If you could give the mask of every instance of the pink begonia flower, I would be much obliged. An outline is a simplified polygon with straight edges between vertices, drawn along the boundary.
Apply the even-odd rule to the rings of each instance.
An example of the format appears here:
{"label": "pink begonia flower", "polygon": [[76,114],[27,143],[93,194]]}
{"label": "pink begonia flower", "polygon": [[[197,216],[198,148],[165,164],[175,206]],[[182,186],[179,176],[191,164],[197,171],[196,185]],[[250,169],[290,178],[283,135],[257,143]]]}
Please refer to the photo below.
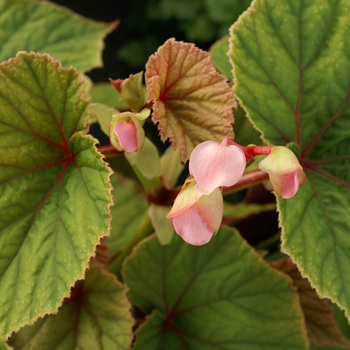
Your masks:
{"label": "pink begonia flower", "polygon": [[225,136],[222,142],[219,144],[213,141],[206,141],[196,146],[192,152],[190,157],[189,168],[190,173],[195,179],[197,183],[196,188],[205,195],[212,192],[217,188],[223,186],[231,186],[238,182],[242,175],[246,167],[246,158],[244,153],[238,146],[230,144],[231,141],[229,137]]}
{"label": "pink begonia flower", "polygon": [[271,148],[271,153],[259,163],[259,168],[270,175],[269,177],[274,189],[278,195],[285,199],[293,197],[298,191],[299,187],[305,183],[306,179],[302,166],[300,164],[298,159],[292,151],[286,147],[280,146],[275,146]]}
{"label": "pink begonia flower", "polygon": [[197,246],[207,244],[215,233],[216,233],[220,226],[223,214],[223,200],[220,188],[215,189],[211,194],[207,195],[202,194],[196,189],[194,178],[190,177],[186,181],[176,199],[172,208],[167,217],[171,222],[177,234],[181,236],[187,243]]}

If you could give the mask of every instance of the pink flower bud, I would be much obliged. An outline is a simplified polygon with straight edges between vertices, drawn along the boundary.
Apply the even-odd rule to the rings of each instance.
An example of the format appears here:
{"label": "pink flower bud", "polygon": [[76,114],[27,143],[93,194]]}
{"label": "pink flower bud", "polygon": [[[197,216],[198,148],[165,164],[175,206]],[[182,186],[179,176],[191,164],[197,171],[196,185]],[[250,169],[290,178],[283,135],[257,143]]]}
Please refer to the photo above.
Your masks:
{"label": "pink flower bud", "polygon": [[122,120],[116,123],[113,130],[117,137],[118,137],[119,143],[122,149],[128,152],[133,152],[137,150],[138,146],[137,133],[137,129],[135,125],[131,119],[129,122]]}
{"label": "pink flower bud", "polygon": [[206,141],[196,146],[192,152],[190,157],[189,168],[190,173],[195,179],[197,183],[196,187],[201,193],[206,194],[213,192],[217,188],[221,186],[231,186],[238,182],[241,177],[242,176],[246,166],[246,158],[244,153],[238,146],[229,144],[230,140],[226,135],[220,145],[213,141]]}
{"label": "pink flower bud", "polygon": [[216,233],[220,226],[223,214],[223,200],[221,192],[218,188],[208,195],[204,195],[197,190],[195,186],[195,180],[191,177],[186,180],[186,181],[176,199],[172,208],[167,217],[171,222],[177,234],[179,234],[187,243],[198,246],[208,243],[214,234]]}
{"label": "pink flower bud", "polygon": [[298,159],[292,151],[286,147],[280,146],[275,146],[271,148],[271,153],[259,163],[259,168],[270,175],[269,177],[274,189],[278,195],[285,199],[293,197],[298,191],[299,187],[305,183],[306,179],[301,165],[300,164]]}
{"label": "pink flower bud", "polygon": [[113,119],[110,125],[110,139],[111,143],[116,149],[120,151],[133,152],[139,150],[141,150],[144,144],[145,134],[143,128],[141,124],[143,120],[147,118],[149,114],[149,110],[145,109],[139,113],[134,113],[130,112],[120,113],[113,115]]}

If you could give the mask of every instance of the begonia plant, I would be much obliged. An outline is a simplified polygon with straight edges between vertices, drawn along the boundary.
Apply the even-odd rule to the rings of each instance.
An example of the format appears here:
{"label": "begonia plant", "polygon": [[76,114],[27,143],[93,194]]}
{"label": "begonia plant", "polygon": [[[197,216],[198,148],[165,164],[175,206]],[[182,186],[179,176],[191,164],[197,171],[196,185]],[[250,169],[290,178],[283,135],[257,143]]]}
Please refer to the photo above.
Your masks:
{"label": "begonia plant", "polygon": [[346,0],[256,0],[236,19],[244,6],[237,0],[209,2],[198,6],[213,9],[189,26],[190,5],[181,8],[169,0],[160,1],[158,10],[177,9],[176,17],[183,17],[187,33],[208,23],[217,23],[221,29],[232,9],[232,26],[206,51],[194,44],[170,37],[145,62],[144,72],[110,77],[103,82],[95,82],[88,72],[102,64],[103,39],[113,31],[118,34],[118,19],[110,23],[98,22],[47,1],[31,0],[0,0],[0,349],[31,350],[189,349],[282,350],[350,349],[350,34],[350,2]]}

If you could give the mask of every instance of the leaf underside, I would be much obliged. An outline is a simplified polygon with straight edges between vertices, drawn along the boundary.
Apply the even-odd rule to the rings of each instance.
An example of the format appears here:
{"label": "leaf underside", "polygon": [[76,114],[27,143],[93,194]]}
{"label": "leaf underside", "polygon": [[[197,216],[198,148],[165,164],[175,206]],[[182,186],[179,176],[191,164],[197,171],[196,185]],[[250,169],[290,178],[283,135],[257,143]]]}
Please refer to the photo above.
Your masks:
{"label": "leaf underside", "polygon": [[321,296],[332,298],[350,317],[350,171],[350,105],[350,35],[350,3],[346,1],[310,0],[298,2],[288,1],[281,3],[276,0],[256,0],[251,7],[231,29],[231,46],[230,57],[234,66],[236,95],[267,143],[284,145],[293,142],[300,148],[299,158],[308,180],[295,197],[288,200],[277,198],[282,230],[283,249],[297,264],[303,275],[308,277]]}

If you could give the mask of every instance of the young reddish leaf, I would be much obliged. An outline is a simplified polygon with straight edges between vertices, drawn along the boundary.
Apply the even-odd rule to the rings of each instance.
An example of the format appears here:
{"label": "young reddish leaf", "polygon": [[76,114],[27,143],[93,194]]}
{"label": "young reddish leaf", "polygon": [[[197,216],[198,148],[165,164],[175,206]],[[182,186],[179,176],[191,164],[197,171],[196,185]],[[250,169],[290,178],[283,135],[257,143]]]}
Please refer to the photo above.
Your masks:
{"label": "young reddish leaf", "polygon": [[12,332],[46,314],[56,312],[75,281],[82,278],[99,239],[109,233],[109,208],[111,201],[109,177],[110,171],[95,147],[96,140],[87,134],[86,120],[88,103],[83,97],[82,84],[75,69],[64,69],[59,62],[55,62],[48,55],[29,54],[22,52],[15,58],[0,64],[0,257],[0,339],[6,339]]}
{"label": "young reddish leaf", "polygon": [[233,121],[232,108],[235,104],[232,92],[224,77],[217,72],[210,61],[210,55],[191,44],[168,39],[147,62],[145,76],[147,88],[147,98],[149,102],[153,102],[153,122],[157,124],[163,141],[169,138],[172,143],[174,149],[179,148],[183,161],[188,159],[193,148],[198,144],[204,141],[210,140],[221,142],[225,135],[233,137],[232,125]]}
{"label": "young reddish leaf", "polygon": [[273,262],[271,266],[277,269],[288,275],[292,278],[294,285],[297,289],[301,306],[304,314],[309,340],[314,343],[320,346],[327,345],[340,347],[346,349],[350,349],[350,340],[347,339],[339,329],[334,319],[334,314],[332,308],[326,299],[321,299],[316,292],[311,286],[307,278],[303,278],[296,265],[288,258]]}
{"label": "young reddish leaf", "polygon": [[93,267],[88,270],[84,281],[80,281],[72,288],[70,298],[66,299],[56,315],[48,315],[38,321],[32,326],[25,327],[12,337],[9,342],[17,350],[57,349],[72,350],[78,349],[83,350],[105,350],[109,349],[128,350],[133,337],[131,328],[134,322],[129,310],[131,306],[126,297],[126,287],[120,284],[114,276],[101,270],[97,267]]}
{"label": "young reddish leaf", "polygon": [[234,65],[236,96],[262,134],[265,141],[269,144],[285,145],[292,142],[296,144],[296,149],[300,151],[299,160],[304,169],[307,180],[296,196],[287,200],[277,199],[282,231],[282,250],[291,255],[304,276],[308,277],[321,297],[328,297],[340,306],[350,319],[350,194],[350,70],[349,49],[350,45],[349,26],[350,2],[346,0],[331,2],[327,0],[312,0],[295,2],[274,0],[255,0],[250,8],[231,29],[231,45],[230,56]]}

